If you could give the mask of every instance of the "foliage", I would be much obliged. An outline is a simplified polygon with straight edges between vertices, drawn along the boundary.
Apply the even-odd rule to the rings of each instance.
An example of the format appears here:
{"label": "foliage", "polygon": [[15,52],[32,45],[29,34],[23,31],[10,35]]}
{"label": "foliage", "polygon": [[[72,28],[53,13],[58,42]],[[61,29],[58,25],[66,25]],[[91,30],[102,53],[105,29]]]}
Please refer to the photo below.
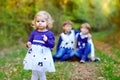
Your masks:
{"label": "foliage", "polygon": [[120,19],[119,21],[120,17],[120,7],[119,3],[120,5],[120,0],[116,0],[116,3],[113,4],[116,5],[113,10],[111,14],[113,14],[109,17],[112,17],[110,19],[114,28],[114,31],[110,34],[107,36],[107,41],[110,40],[109,43],[111,43],[111,44],[119,47],[120,43],[120,36],[119,38],[120,34],[120,26],[119,28],[120,24]]}
{"label": "foliage", "polygon": [[[0,38],[1,36],[0,41],[1,41],[0,46],[5,47],[9,47],[15,44],[18,44],[22,42],[26,42],[27,38],[28,39],[30,32],[34,29],[31,27],[31,23],[36,12],[37,12],[40,10],[45,10],[49,12],[52,16],[54,20],[54,26],[52,29],[52,30],[55,34],[59,34],[62,31],[61,26],[64,20],[71,20],[73,23],[73,29],[79,29],[80,25],[85,22],[88,22],[91,26],[93,31],[108,30],[114,29],[117,30],[119,29],[119,7],[119,0],[113,0],[115,1],[107,0],[67,0],[28,0],[30,1],[24,0],[1,0],[0,3]],[[115,41],[120,42],[115,38],[114,37]],[[119,35],[118,33],[117,38]],[[109,38],[112,39],[112,38],[113,37]]]}

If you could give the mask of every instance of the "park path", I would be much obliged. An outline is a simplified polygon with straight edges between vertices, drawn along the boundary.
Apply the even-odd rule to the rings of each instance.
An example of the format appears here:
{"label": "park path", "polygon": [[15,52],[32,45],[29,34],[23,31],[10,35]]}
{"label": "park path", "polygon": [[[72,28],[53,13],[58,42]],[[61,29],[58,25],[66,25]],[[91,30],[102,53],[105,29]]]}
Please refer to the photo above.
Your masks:
{"label": "park path", "polygon": [[116,60],[118,60],[118,62],[120,62],[120,58],[115,54],[114,53],[112,50],[112,46],[109,44],[102,42],[100,42],[95,40],[94,42],[95,46],[95,48],[102,52],[102,53],[107,55],[112,58]]}
{"label": "park path", "polygon": [[[78,62],[76,62],[72,63],[74,64],[74,68],[75,68],[74,72],[71,72],[70,75],[70,80],[99,80],[103,80],[103,77],[100,77],[97,72],[97,65],[96,67],[95,63],[91,62],[83,64],[82,64]],[[100,79],[100,78],[101,78],[102,79]]]}
{"label": "park path", "polygon": [[[99,69],[97,68],[100,66],[96,66],[98,65],[94,62],[86,62],[85,64],[81,64],[81,63],[77,61],[77,62],[72,63],[74,64],[74,68],[75,68],[74,72],[71,72],[70,75],[70,80],[107,80],[105,78],[98,75],[99,70],[98,72]],[[94,44],[96,49],[101,51],[103,53],[109,56],[109,57],[116,58],[114,59],[118,58],[117,56],[113,54],[111,50],[112,48],[109,44],[97,41],[94,41]],[[119,60],[120,60],[120,59],[117,59]]]}

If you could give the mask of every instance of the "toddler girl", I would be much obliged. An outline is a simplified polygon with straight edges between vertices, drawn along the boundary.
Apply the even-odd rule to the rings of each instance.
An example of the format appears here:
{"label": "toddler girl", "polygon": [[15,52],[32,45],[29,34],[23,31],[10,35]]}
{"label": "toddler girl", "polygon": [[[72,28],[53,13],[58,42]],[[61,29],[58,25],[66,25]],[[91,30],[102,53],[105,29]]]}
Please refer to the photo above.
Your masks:
{"label": "toddler girl", "polygon": [[33,22],[36,29],[32,31],[28,40],[26,44],[26,45],[29,49],[25,57],[23,62],[24,64],[24,69],[28,70],[32,70],[32,75],[31,80],[38,80],[39,76],[40,78],[40,80],[46,80],[46,76],[45,72],[47,71],[51,72],[55,72],[55,69],[53,61],[51,52],[51,48],[55,47],[54,46],[54,42],[55,38],[53,32],[52,32],[49,30],[48,29],[52,28],[53,20],[49,13],[45,11],[40,11],[35,15],[34,20]]}

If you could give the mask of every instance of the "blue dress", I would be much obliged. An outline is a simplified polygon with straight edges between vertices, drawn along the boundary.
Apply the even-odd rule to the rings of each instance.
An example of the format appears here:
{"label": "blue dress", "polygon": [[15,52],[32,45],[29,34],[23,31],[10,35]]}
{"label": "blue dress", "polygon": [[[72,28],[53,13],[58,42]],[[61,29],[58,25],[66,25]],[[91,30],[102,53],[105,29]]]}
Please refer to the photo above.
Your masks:
{"label": "blue dress", "polygon": [[[24,69],[29,70],[45,71],[46,73],[46,71],[51,72],[55,72],[55,69],[52,57],[51,50],[54,46],[54,42],[55,38],[54,39],[54,34],[49,30],[42,32],[36,31],[38,30],[33,30],[30,35],[30,38],[27,40],[32,43],[31,47],[29,48],[23,62],[24,66]],[[48,39],[45,43],[43,40],[43,35],[46,35]]]}

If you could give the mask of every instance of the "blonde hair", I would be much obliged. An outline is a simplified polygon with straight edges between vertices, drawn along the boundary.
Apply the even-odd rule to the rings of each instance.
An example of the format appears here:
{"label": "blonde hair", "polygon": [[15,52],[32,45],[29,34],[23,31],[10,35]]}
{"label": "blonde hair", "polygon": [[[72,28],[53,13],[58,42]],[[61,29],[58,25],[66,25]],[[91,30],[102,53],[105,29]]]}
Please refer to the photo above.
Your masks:
{"label": "blonde hair", "polygon": [[49,29],[53,27],[53,23],[54,21],[51,16],[47,11],[39,11],[35,16],[33,22],[34,27],[36,28],[35,24],[36,20],[37,17],[41,17],[45,19],[47,22],[47,27],[45,28]]}
{"label": "blonde hair", "polygon": [[91,28],[90,25],[87,23],[83,23],[81,26],[82,29],[83,27],[89,30],[90,32]]}

